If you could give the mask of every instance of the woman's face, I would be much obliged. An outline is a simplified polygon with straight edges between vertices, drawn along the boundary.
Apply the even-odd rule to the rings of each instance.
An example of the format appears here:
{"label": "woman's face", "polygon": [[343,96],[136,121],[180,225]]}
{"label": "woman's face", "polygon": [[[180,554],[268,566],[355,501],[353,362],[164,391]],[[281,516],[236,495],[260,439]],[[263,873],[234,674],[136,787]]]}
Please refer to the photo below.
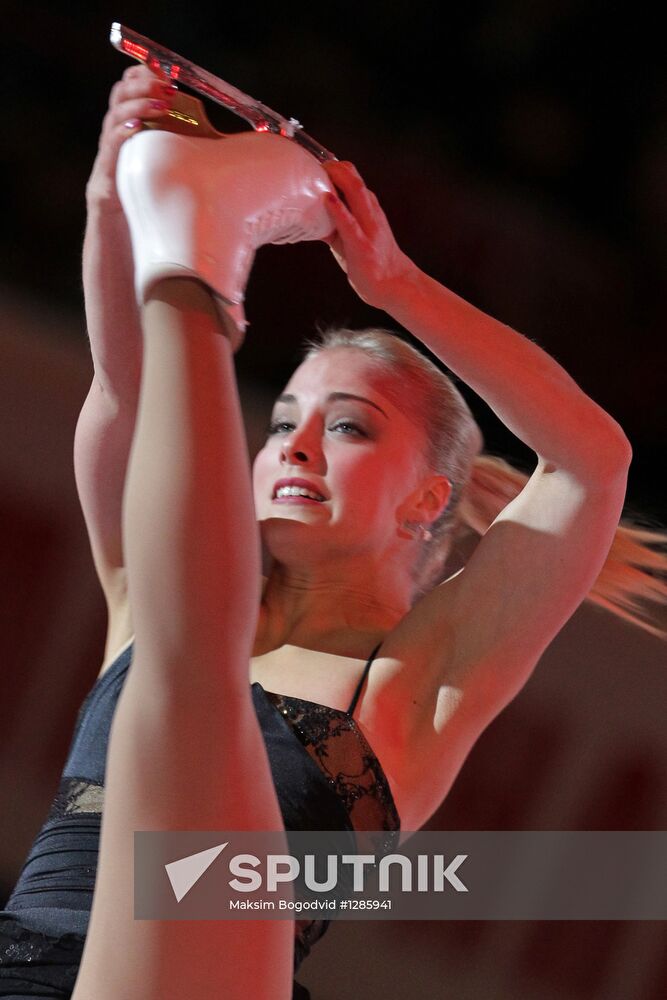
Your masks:
{"label": "woman's face", "polygon": [[256,510],[265,542],[276,558],[322,552],[322,547],[348,554],[372,551],[379,555],[395,546],[399,528],[414,515],[410,502],[423,479],[424,431],[411,422],[385,394],[392,376],[354,348],[336,348],[323,351],[299,366],[274,406],[268,439],[254,462],[253,479]]}

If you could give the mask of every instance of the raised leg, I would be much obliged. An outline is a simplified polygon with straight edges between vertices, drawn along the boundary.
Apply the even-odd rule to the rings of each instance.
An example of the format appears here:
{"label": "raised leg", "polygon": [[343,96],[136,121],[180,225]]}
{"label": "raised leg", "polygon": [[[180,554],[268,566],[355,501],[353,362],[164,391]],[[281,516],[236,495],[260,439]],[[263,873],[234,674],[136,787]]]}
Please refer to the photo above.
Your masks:
{"label": "raised leg", "polygon": [[123,535],[135,636],[135,656],[116,709],[109,746],[99,865],[89,932],[73,1000],[248,1000],[280,1000],[292,997],[293,921],[134,921],[133,916],[133,830],[255,829],[282,830],[282,821],[262,736],[254,711],[249,686],[249,664],[259,604],[260,564],[247,454],[229,342],[223,334],[210,292],[193,279],[169,279],[156,284],[143,311],[144,358],[138,415],[123,503]]}

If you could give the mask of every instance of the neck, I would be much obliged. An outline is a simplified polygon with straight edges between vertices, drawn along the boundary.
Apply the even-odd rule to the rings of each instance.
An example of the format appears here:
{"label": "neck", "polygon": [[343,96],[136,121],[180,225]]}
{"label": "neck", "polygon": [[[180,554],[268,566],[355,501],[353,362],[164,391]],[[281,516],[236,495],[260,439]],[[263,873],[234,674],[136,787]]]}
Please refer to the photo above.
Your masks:
{"label": "neck", "polygon": [[380,566],[352,565],[355,560],[344,560],[344,566],[328,559],[326,566],[289,567],[275,562],[264,588],[259,626],[253,655],[259,655],[287,644],[343,655],[365,657],[370,651],[369,645],[376,644],[397,624],[410,608],[410,582]]}

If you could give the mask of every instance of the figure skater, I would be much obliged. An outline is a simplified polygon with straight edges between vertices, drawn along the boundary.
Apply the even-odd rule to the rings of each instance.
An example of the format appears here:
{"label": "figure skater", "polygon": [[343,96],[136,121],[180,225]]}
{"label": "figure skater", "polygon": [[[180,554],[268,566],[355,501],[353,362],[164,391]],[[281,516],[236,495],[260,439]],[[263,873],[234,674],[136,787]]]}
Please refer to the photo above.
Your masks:
{"label": "figure skater", "polygon": [[[143,128],[162,119],[174,93],[168,82],[144,67],[132,67],[114,87],[87,193],[88,216],[83,265],[87,320],[95,372],[74,438],[76,479],[96,567],[108,606],[108,632],[102,671],[80,711],[60,789],[1,919],[0,994],[82,1000],[282,1000],[309,995],[292,978],[326,921],[149,921],[133,919],[133,830],[379,830],[388,846],[423,825],[441,804],[478,736],[525,684],[546,647],[586,596],[635,621],[642,598],[665,596],[654,571],[662,565],[651,532],[619,527],[631,450],[622,429],[537,345],[467,303],[420,270],[398,247],[378,200],[347,161],[322,165],[286,137],[249,133],[212,142]],[[357,294],[407,329],[485,400],[507,427],[536,454],[536,467],[529,477],[482,453],[482,437],[458,389],[428,358],[388,331],[334,329],[312,345],[276,402],[266,443],[249,470],[232,357],[244,336],[243,291],[256,246],[305,238],[326,240]],[[465,568],[446,579],[444,564],[461,530],[482,536]],[[260,577],[260,537],[272,559],[267,579]]]}

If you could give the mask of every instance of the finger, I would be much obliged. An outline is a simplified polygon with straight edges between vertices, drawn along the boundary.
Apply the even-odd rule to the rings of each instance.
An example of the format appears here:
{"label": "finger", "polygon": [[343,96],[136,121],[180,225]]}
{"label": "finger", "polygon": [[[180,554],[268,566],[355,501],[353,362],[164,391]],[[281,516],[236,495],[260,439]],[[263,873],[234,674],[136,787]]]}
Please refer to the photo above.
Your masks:
{"label": "finger", "polygon": [[339,265],[343,271],[347,274],[348,272],[347,263],[345,259],[344,254],[340,248],[334,245],[330,245],[331,252]]}
{"label": "finger", "polygon": [[165,71],[159,65],[151,66],[142,63],[138,65],[136,64],[132,65],[125,70],[121,79],[126,82],[158,80],[163,83],[167,83],[171,82],[169,77]]}
{"label": "finger", "polygon": [[325,164],[329,177],[344,196],[346,202],[351,212],[358,220],[363,230],[371,237],[377,231],[378,221],[377,217],[379,206],[377,199],[368,189],[353,164],[348,161],[330,161]]}
{"label": "finger", "polygon": [[144,128],[144,122],[140,119],[136,119],[125,120],[121,128],[125,131],[119,132],[118,139],[121,140],[128,138]]}
{"label": "finger", "polygon": [[124,74],[122,79],[115,84],[111,91],[109,103],[110,110],[118,105],[131,100],[138,100],[143,98],[168,99],[173,95],[177,88],[164,76],[158,77],[145,66],[129,67]]}
{"label": "finger", "polygon": [[347,267],[343,242],[338,231],[335,228],[330,235],[322,238],[322,242],[326,243],[337,261],[343,270],[347,273]]}
{"label": "finger", "polygon": [[151,97],[145,97],[119,102],[108,114],[110,128],[112,129],[129,119],[136,118],[147,120],[155,120],[166,114],[172,103],[164,94],[157,98]]}
{"label": "finger", "polygon": [[98,147],[98,160],[105,170],[112,170],[123,142],[144,128],[144,122],[141,118],[129,116],[121,121],[111,122],[106,119],[102,130]]}
{"label": "finger", "polygon": [[325,198],[325,204],[338,233],[344,242],[347,238],[360,242],[367,242],[367,237],[359,223],[352,213],[335,194],[328,193]]}
{"label": "finger", "polygon": [[171,79],[157,60],[150,63],[142,63],[133,65],[126,70],[124,75],[131,76],[138,78],[142,76],[153,76],[158,78],[165,82]]}

